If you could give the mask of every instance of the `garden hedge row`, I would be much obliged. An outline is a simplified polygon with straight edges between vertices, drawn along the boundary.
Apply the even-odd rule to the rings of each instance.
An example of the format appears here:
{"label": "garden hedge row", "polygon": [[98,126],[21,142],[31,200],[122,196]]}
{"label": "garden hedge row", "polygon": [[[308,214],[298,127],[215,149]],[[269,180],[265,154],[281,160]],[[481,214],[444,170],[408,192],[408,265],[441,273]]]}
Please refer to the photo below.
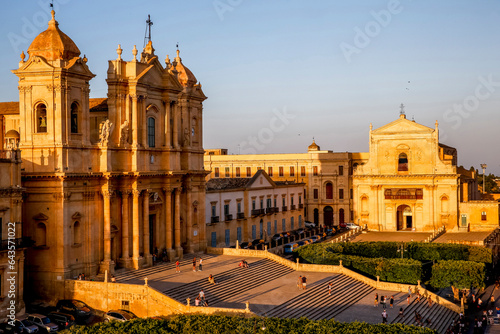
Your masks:
{"label": "garden hedge row", "polygon": [[295,319],[263,318],[254,317],[246,319],[238,317],[191,315],[183,315],[170,318],[140,319],[124,322],[99,323],[93,326],[76,326],[61,332],[65,334],[99,334],[103,333],[110,334],[161,334],[168,333],[191,334],[232,334],[236,333],[240,334],[261,333],[280,334],[284,333],[295,334],[334,334],[394,334],[398,333],[417,334],[433,334],[438,333],[431,329],[400,324],[370,324],[357,322],[349,323],[343,323],[332,320],[310,320],[306,318]]}

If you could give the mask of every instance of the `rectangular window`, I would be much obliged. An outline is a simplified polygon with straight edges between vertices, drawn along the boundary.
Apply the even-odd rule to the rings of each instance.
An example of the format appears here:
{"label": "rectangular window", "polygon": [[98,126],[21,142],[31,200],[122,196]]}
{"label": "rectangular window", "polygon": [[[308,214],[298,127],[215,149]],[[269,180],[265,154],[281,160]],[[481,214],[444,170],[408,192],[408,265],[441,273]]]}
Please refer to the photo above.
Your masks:
{"label": "rectangular window", "polygon": [[154,146],[155,148],[155,120],[153,117],[149,117],[147,121],[148,133],[148,146],[153,148]]}
{"label": "rectangular window", "polygon": [[302,204],[302,198],[300,194],[299,197],[299,205]]}
{"label": "rectangular window", "polygon": [[350,210],[350,220],[353,221],[354,220],[353,217],[354,217],[353,214],[353,210]]}
{"label": "rectangular window", "polygon": [[129,301],[127,300],[121,300],[121,309],[129,311],[130,309]]}
{"label": "rectangular window", "polygon": [[237,239],[240,244],[242,241],[242,231],[241,227],[237,227]]}
{"label": "rectangular window", "polygon": [[353,189],[350,189],[350,199],[353,199]]}
{"label": "rectangular window", "polygon": [[342,176],[344,171],[344,166],[339,166],[339,176]]}
{"label": "rectangular window", "polygon": [[252,210],[255,210],[256,208],[256,203],[255,199],[252,199]]}
{"label": "rectangular window", "polygon": [[318,166],[313,166],[313,176],[318,176]]}
{"label": "rectangular window", "polygon": [[214,205],[212,205],[211,209],[212,207],[212,217],[215,217],[216,215],[216,206]]}
{"label": "rectangular window", "polygon": [[231,230],[227,229],[225,231],[225,243],[226,247],[229,247],[230,245],[230,231]]}
{"label": "rectangular window", "polygon": [[273,167],[268,167],[268,174],[271,178],[273,175]]}
{"label": "rectangular window", "polygon": [[252,176],[251,171],[251,167],[246,167],[246,177],[249,178]]}
{"label": "rectangular window", "polygon": [[486,221],[487,219],[487,214],[484,210],[481,215],[481,219],[482,221]]}
{"label": "rectangular window", "polygon": [[290,172],[290,177],[294,177],[295,173],[295,171],[294,166],[290,166],[289,170]]}
{"label": "rectangular window", "polygon": [[230,169],[229,167],[225,167],[225,176],[226,178],[230,177]]}
{"label": "rectangular window", "polygon": [[263,237],[263,222],[261,221],[259,225],[259,233],[260,231],[259,235],[259,239],[260,238],[262,239]]}
{"label": "rectangular window", "polygon": [[236,177],[239,177],[237,178],[241,177],[240,171],[240,167],[236,167],[235,174],[236,172]]}
{"label": "rectangular window", "polygon": [[260,209],[263,209],[264,207],[263,203],[264,203],[263,199],[260,199]]}
{"label": "rectangular window", "polygon": [[274,206],[276,209],[277,205],[277,200],[278,199],[274,198]]}
{"label": "rectangular window", "polygon": [[224,215],[229,215],[229,204],[225,204],[224,207]]}
{"label": "rectangular window", "polygon": [[282,231],[286,231],[286,220],[284,217],[282,220]]}
{"label": "rectangular window", "polygon": [[256,225],[252,225],[252,238],[253,240],[256,239]]}
{"label": "rectangular window", "polygon": [[294,230],[294,217],[291,217],[291,230]]}
{"label": "rectangular window", "polygon": [[313,188],[313,197],[314,199],[318,199],[319,197],[319,191],[316,187],[314,190]]}
{"label": "rectangular window", "polygon": [[272,204],[272,202],[271,198],[268,198],[266,202],[267,206],[265,207],[270,208],[271,208]]}
{"label": "rectangular window", "polygon": [[301,176],[304,177],[306,176],[306,168],[305,166],[301,166],[300,173]]}
{"label": "rectangular window", "polygon": [[295,197],[291,196],[291,203],[290,201],[292,207],[294,204],[294,198]]}
{"label": "rectangular window", "polygon": [[282,205],[283,207],[286,206],[286,199],[284,196],[282,199]]}
{"label": "rectangular window", "polygon": [[344,199],[344,189],[340,188],[342,189],[339,189],[339,199]]}
{"label": "rectangular window", "polygon": [[220,174],[219,173],[219,167],[215,167],[214,172],[214,177],[218,178]]}
{"label": "rectangular window", "polygon": [[217,247],[217,239],[216,232],[212,232],[211,235],[211,247],[215,247],[213,248]]}
{"label": "rectangular window", "polygon": [[238,202],[237,205],[237,212],[240,213],[241,213],[241,202]]}
{"label": "rectangular window", "polygon": [[271,222],[267,222],[267,229],[266,233],[268,237],[269,236],[272,234],[271,226]]}
{"label": "rectangular window", "polygon": [[278,233],[277,230],[277,220],[274,220],[274,232],[275,234]]}
{"label": "rectangular window", "polygon": [[284,175],[284,167],[281,167],[280,165],[279,170],[279,177],[283,177]]}

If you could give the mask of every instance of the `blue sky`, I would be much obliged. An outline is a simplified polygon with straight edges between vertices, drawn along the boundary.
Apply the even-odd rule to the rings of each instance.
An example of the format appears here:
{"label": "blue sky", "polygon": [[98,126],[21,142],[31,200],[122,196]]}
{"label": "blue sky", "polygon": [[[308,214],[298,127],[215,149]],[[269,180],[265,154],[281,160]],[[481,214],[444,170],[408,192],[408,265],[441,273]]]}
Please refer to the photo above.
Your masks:
{"label": "blue sky", "polygon": [[[500,2],[495,0],[461,1],[400,0],[322,1],[277,0],[273,1],[241,0],[178,1],[162,0],[134,1],[54,0],[57,19],[63,32],[72,38],[89,61],[88,65],[97,76],[91,81],[91,97],[106,97],[107,60],[116,58],[116,46],[121,43],[124,59],[131,60],[133,44],[142,49],[147,15],[151,13],[153,44],[160,59],[175,56],[175,44],[179,42],[183,63],[193,71],[208,97],[204,104],[204,148],[226,147],[232,153],[248,153],[305,152],[313,137],[322,148],[337,151],[367,151],[369,123],[377,128],[398,118],[400,104],[404,103],[407,117],[432,128],[438,119],[442,143],[458,148],[459,162],[467,168],[487,162],[489,171],[500,175],[499,133],[500,116]],[[0,55],[0,101],[18,101],[17,78],[9,71],[17,67],[20,51],[25,50],[36,35],[47,28],[49,0],[3,3],[0,24],[2,51]]]}

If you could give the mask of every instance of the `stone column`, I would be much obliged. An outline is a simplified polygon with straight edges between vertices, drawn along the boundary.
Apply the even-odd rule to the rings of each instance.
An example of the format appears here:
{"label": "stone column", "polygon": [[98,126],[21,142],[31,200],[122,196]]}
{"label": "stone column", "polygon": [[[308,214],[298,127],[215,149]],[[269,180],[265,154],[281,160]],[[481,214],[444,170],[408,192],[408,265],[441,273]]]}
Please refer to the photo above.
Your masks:
{"label": "stone column", "polygon": [[171,148],[172,144],[170,138],[171,138],[170,134],[172,130],[171,127],[170,121],[170,117],[172,110],[171,106],[169,101],[166,101],[165,104],[165,134],[164,132],[165,138],[165,145],[167,148]]}
{"label": "stone column", "polygon": [[176,103],[174,104],[173,113],[174,122],[173,127],[174,127],[173,131],[174,139],[172,144],[174,148],[179,148],[179,130],[180,124],[179,109],[178,103]]}
{"label": "stone column", "polygon": [[103,212],[104,218],[104,237],[103,235],[104,243],[104,260],[101,264],[101,271],[108,270],[109,274],[114,272],[114,264],[111,258],[111,199],[113,195],[113,191],[108,189],[102,191],[103,198],[104,204]]}
{"label": "stone column", "polygon": [[172,192],[170,188],[165,188],[165,215],[166,237],[166,248],[170,262],[175,258],[175,252],[172,247],[172,210]]}
{"label": "stone column", "polygon": [[124,266],[128,268],[127,262],[130,261],[129,240],[129,196],[132,192],[129,190],[123,190],[122,193],[122,259],[124,262]]}
{"label": "stone column", "polygon": [[176,254],[178,257],[182,257],[183,251],[182,252],[180,233],[181,233],[180,224],[180,212],[181,208],[180,201],[181,188],[180,187],[175,189],[175,248]]}
{"label": "stone column", "polygon": [[139,246],[140,248],[139,232],[140,234],[139,228],[140,224],[139,219],[139,199],[141,191],[136,189],[132,190],[133,198],[133,215],[132,213],[133,220],[132,224],[133,228],[133,265],[135,269],[139,269],[141,264],[140,263],[140,251]]}
{"label": "stone column", "polygon": [[187,223],[186,228],[187,240],[187,252],[192,254],[193,250],[192,227],[193,216],[192,215],[193,208],[192,203],[192,188],[189,184],[186,188],[187,196]]}
{"label": "stone column", "polygon": [[143,255],[146,264],[151,265],[150,242],[149,219],[149,195],[150,191],[147,189],[143,191]]}
{"label": "stone column", "polygon": [[130,125],[130,128],[132,136],[132,144],[134,147],[138,147],[139,138],[139,134],[138,113],[138,99],[137,95],[133,94],[132,96],[131,94],[132,102],[132,121]]}

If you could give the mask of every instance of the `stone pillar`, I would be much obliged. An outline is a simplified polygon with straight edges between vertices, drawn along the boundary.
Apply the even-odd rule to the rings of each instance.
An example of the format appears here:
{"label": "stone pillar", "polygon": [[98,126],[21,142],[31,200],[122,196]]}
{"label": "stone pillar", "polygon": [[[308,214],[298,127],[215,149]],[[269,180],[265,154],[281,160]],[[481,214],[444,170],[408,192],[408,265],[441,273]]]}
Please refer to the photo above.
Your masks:
{"label": "stone pillar", "polygon": [[140,226],[139,217],[139,199],[141,191],[136,189],[132,190],[133,198],[133,212],[132,216],[133,222],[132,221],[133,230],[132,228],[133,234],[133,265],[135,269],[139,269],[141,264],[140,261],[140,248],[139,250],[140,244],[139,236],[140,231],[139,230]]}
{"label": "stone pillar", "polygon": [[173,127],[174,127],[173,132],[174,137],[173,142],[172,144],[174,148],[179,148],[179,129],[180,125],[179,108],[178,103],[176,103],[174,104],[173,113],[174,122]]}
{"label": "stone pillar", "polygon": [[138,147],[139,139],[139,134],[138,113],[138,99],[137,95],[131,95],[132,99],[132,121],[130,125],[130,129],[132,133],[132,144],[134,147]]}
{"label": "stone pillar", "polygon": [[104,243],[104,259],[101,265],[101,272],[106,270],[111,273],[114,273],[114,264],[111,258],[111,197],[113,196],[113,192],[108,189],[102,191],[103,198],[104,204],[103,212],[104,218],[104,237],[103,235]]}
{"label": "stone pillar", "polygon": [[129,240],[129,195],[131,194],[131,190],[123,190],[122,193],[122,254],[123,266],[128,268],[128,262],[130,261]]}
{"label": "stone pillar", "polygon": [[180,212],[181,208],[180,201],[181,188],[180,187],[175,189],[175,248],[176,254],[178,257],[182,257],[182,256],[183,250],[182,252],[180,233],[181,233],[180,224]]}
{"label": "stone pillar", "polygon": [[146,264],[151,265],[150,242],[149,219],[149,193],[150,193],[148,189],[143,191],[143,255]]}
{"label": "stone pillar", "polygon": [[172,192],[170,188],[165,189],[165,215],[166,237],[166,248],[168,255],[169,260],[172,261],[175,257],[175,252],[172,247],[173,242],[172,241],[172,231],[173,233],[172,226]]}
{"label": "stone pillar", "polygon": [[169,101],[166,101],[165,104],[165,145],[168,149],[172,147],[171,138],[170,134],[172,130],[171,128],[170,119],[172,111],[171,105]]}
{"label": "stone pillar", "polygon": [[186,227],[187,243],[187,252],[192,254],[193,250],[192,225],[193,219],[192,210],[193,212],[192,199],[192,188],[189,184],[186,189],[187,195],[187,223]]}

